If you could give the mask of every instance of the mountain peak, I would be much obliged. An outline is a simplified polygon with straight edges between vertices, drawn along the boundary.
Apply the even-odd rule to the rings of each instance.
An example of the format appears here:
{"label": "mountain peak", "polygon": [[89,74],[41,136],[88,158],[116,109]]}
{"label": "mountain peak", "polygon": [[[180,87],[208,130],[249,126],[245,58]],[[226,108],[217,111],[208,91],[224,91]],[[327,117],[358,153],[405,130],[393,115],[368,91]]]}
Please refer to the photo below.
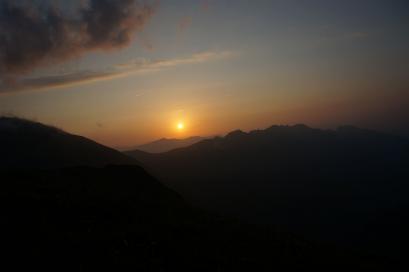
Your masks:
{"label": "mountain peak", "polygon": [[234,138],[241,137],[247,135],[247,133],[243,132],[244,131],[237,129],[239,130],[235,130],[227,134],[225,138]]}
{"label": "mountain peak", "polygon": [[185,147],[192,145],[206,139],[206,138],[198,136],[193,136],[184,139],[180,139],[162,138],[158,140],[145,144],[139,146],[135,149],[142,151],[150,153],[160,153],[167,152],[174,149]]}

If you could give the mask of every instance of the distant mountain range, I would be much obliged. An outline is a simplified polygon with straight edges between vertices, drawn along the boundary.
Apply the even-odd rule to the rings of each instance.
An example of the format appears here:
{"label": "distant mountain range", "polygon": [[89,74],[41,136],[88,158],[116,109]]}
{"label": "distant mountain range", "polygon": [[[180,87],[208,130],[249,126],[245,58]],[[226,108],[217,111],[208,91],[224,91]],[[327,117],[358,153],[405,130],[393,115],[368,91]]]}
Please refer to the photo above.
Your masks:
{"label": "distant mountain range", "polygon": [[[159,140],[139,146],[134,149],[150,153],[161,153],[169,151],[175,149],[179,148],[186,147],[199,142],[206,139],[205,137],[193,136],[195,137],[191,137],[183,139],[171,139],[163,138]],[[131,152],[133,151],[128,151]]]}
{"label": "distant mountain range", "polygon": [[139,161],[166,184],[200,207],[232,215],[254,222],[271,223],[287,227],[296,232],[311,238],[372,251],[381,254],[396,254],[401,253],[409,237],[407,230],[409,219],[409,140],[347,125],[336,130],[323,130],[310,128],[304,125],[294,126],[273,126],[267,129],[248,132],[234,131],[225,136],[205,140],[191,146],[160,154],[150,154],[139,151],[127,153]]}

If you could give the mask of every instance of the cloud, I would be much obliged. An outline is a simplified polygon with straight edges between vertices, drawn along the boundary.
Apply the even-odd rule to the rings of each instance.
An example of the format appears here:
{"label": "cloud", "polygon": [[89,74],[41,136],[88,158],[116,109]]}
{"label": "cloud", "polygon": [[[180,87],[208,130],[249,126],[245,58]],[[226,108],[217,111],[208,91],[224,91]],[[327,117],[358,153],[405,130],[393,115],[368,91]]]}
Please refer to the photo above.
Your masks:
{"label": "cloud", "polygon": [[93,51],[108,51],[122,48],[130,44],[135,34],[141,31],[146,23],[155,12],[156,4],[151,2],[140,0],[87,0],[85,5],[81,5],[75,14],[67,15],[54,6],[50,5],[44,8],[35,5],[35,1],[0,0],[0,79],[5,80],[27,74],[37,68],[63,62],[76,58]]}
{"label": "cloud", "polygon": [[164,60],[160,60],[149,63],[145,68],[150,71],[173,67],[183,65],[199,63],[202,63],[215,60],[219,60],[229,58],[234,56],[238,53],[230,51],[224,51],[220,52],[204,52],[196,54],[186,58],[172,59]]}
{"label": "cloud", "polygon": [[103,70],[95,71],[81,71],[56,75],[43,76],[39,77],[30,77],[6,83],[0,84],[0,94],[11,93],[34,90],[44,90],[49,89],[64,88],[92,83],[126,77],[132,75],[159,71],[170,68],[185,65],[202,63],[234,57],[238,53],[230,51],[223,51],[221,52],[204,52],[192,55],[188,57],[182,58],[155,60],[141,59],[137,59],[130,62],[116,65]]}

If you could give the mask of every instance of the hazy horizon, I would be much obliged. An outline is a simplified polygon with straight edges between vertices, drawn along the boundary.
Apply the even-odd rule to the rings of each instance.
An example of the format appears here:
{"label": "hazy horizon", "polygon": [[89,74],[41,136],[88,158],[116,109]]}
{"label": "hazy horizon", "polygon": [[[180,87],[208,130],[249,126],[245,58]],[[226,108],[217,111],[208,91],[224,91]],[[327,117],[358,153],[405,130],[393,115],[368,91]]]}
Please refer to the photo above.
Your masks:
{"label": "hazy horizon", "polygon": [[[408,138],[409,135],[404,133],[394,133],[387,130],[373,129],[366,127],[359,127],[352,124],[343,124],[335,126],[321,127],[316,127],[303,123],[293,123],[291,124],[273,124],[266,126],[262,127],[250,128],[246,129],[238,128],[233,129],[220,133],[209,135],[198,135],[184,136],[181,134],[176,135],[173,137],[164,137],[152,139],[145,142],[140,143],[132,144],[128,146],[113,146],[105,145],[120,151],[129,151],[134,149],[138,149],[138,147],[151,144],[163,140],[186,140],[194,138],[200,138],[211,139],[219,137],[226,137],[229,133],[237,131],[241,131],[245,133],[249,133],[253,131],[265,130],[273,126],[278,126],[291,127],[299,125],[303,125],[313,129],[328,130],[335,131],[339,128],[344,127],[355,127],[359,129],[367,130]],[[69,131],[62,127],[44,123],[38,120],[32,119],[28,119],[23,117],[11,115],[1,115],[0,118],[2,117],[20,120],[26,120],[30,122],[41,123],[46,126],[50,126],[63,131],[67,133],[79,136],[85,136],[83,135],[74,133],[71,131]],[[90,138],[100,144],[106,145],[94,139]]]}

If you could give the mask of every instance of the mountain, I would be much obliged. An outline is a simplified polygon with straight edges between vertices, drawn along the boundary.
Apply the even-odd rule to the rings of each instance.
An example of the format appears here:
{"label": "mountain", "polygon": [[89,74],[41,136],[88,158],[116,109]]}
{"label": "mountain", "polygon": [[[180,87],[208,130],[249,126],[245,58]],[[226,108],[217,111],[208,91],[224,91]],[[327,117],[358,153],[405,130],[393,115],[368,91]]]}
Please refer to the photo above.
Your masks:
{"label": "mountain", "polygon": [[138,160],[167,185],[181,193],[185,198],[201,207],[231,215],[253,222],[280,225],[313,240],[329,242],[376,253],[397,256],[403,252],[409,237],[406,229],[409,225],[409,201],[407,197],[409,193],[409,140],[368,130],[347,126],[334,130],[323,130],[310,128],[304,125],[295,126],[273,126],[267,129],[248,132],[234,131],[225,136],[206,140],[188,147],[160,154],[151,154],[140,152],[127,153]]}
{"label": "mountain", "polygon": [[[87,139],[68,134],[60,130],[37,123],[18,119],[0,118],[1,156],[0,177],[0,248],[2,252],[1,269],[9,271],[39,270],[44,271],[265,271],[312,268],[323,268],[336,263],[338,267],[371,267],[391,264],[388,259],[374,261],[366,257],[325,246],[311,243],[288,232],[267,226],[245,224],[232,218],[226,218],[192,207],[179,194],[163,185],[155,178],[127,157]],[[111,163],[118,165],[105,165]]]}
{"label": "mountain", "polygon": [[1,171],[0,211],[3,217],[0,228],[3,252],[7,252],[2,259],[12,261],[14,269],[27,267],[31,269],[35,267],[48,271],[77,271],[105,271],[122,270],[130,260],[127,254],[132,254],[138,263],[133,265],[143,270],[148,264],[141,255],[145,246],[151,250],[154,240],[170,232],[167,228],[177,228],[178,224],[187,224],[193,215],[192,211],[179,195],[163,186],[138,166],[108,166],[104,168],[81,167],[53,170],[35,170]]}
{"label": "mountain", "polygon": [[[195,137],[191,137],[184,139],[171,139],[163,138],[159,140],[139,146],[135,149],[142,151],[150,153],[161,153],[169,151],[175,149],[189,146],[199,142],[206,139],[205,137],[193,136]],[[132,151],[128,151],[128,152],[132,153]]]}
{"label": "mountain", "polygon": [[138,166],[108,166],[103,168],[79,167],[54,170],[35,170],[1,171],[0,198],[0,212],[1,216],[0,233],[2,256],[1,267],[9,271],[35,270],[48,271],[221,271],[251,271],[298,270],[306,268],[323,269],[334,264],[340,269],[346,269],[351,266],[361,268],[389,267],[391,260],[383,259],[374,261],[371,256],[352,254],[328,246],[316,245],[289,233],[270,227],[245,224],[234,219],[227,219],[192,208],[175,192],[165,187]]}
{"label": "mountain", "polygon": [[56,128],[48,126],[35,122],[17,118],[0,117],[0,148],[1,152],[0,161],[0,168],[8,168],[12,169],[21,168],[52,168],[76,166],[104,166],[110,164],[116,164],[120,165],[129,164],[136,164],[135,160],[117,151],[104,146],[83,137],[70,134]]}

